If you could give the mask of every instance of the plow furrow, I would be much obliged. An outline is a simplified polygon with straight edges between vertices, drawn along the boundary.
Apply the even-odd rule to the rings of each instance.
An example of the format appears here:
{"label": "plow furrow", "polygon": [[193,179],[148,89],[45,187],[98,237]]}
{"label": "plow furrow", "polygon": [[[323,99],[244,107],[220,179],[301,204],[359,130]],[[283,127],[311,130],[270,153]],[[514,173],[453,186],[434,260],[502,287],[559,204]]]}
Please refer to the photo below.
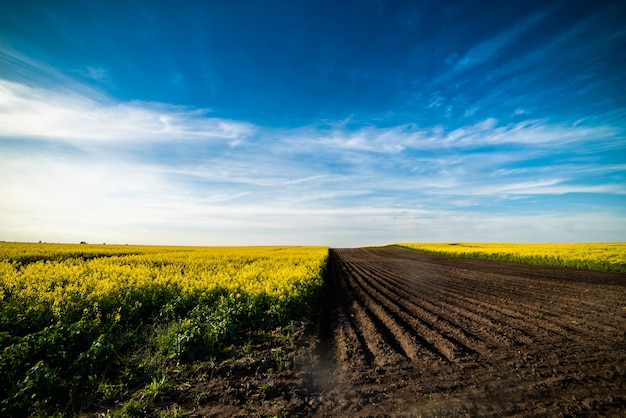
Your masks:
{"label": "plow furrow", "polygon": [[360,393],[363,399],[345,402],[328,411],[335,415],[375,416],[381,405],[402,415],[439,416],[476,415],[496,416],[559,415],[594,415],[594,411],[621,411],[626,409],[626,275],[580,271],[519,264],[471,260],[457,260],[421,254],[393,247],[331,250],[326,294],[330,308],[324,334],[332,339],[332,355],[340,375],[334,394],[343,383],[350,393]]}

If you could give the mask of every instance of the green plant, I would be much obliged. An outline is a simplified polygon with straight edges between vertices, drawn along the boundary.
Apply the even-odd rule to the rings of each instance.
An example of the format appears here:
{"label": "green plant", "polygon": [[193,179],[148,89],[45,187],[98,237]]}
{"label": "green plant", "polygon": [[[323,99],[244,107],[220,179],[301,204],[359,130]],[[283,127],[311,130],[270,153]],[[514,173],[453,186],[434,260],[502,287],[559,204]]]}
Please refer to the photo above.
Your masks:
{"label": "green plant", "polygon": [[159,417],[162,418],[179,418],[188,416],[192,413],[184,409],[177,406],[172,407],[164,411],[159,412]]}
{"label": "green plant", "polygon": [[149,412],[149,404],[144,400],[130,399],[124,406],[121,410],[112,412],[108,416],[108,418],[141,418],[147,416]]}
{"label": "green plant", "polygon": [[95,396],[105,403],[121,401],[126,394],[126,386],[122,383],[111,383],[107,381],[102,381],[98,383],[96,391]]}
{"label": "green plant", "polygon": [[[211,378],[216,369],[215,358],[234,356],[242,351],[236,346],[244,342],[243,353],[255,350],[252,332],[266,332],[282,325],[286,331],[285,344],[292,347],[288,321],[304,313],[321,285],[329,250],[323,247],[247,247],[243,248],[90,246],[0,243],[0,394],[0,416],[52,415],[59,413],[85,414],[108,407],[112,403],[127,403],[112,416],[145,416],[153,400],[171,393],[172,388],[167,380],[168,370],[173,366],[188,367],[191,362],[212,359]],[[277,368],[285,367],[282,353],[276,353]],[[134,396],[129,388],[143,386]],[[170,410],[171,415],[184,413]]]}
{"label": "green plant", "polygon": [[262,397],[266,397],[267,393],[271,387],[270,383],[269,382],[265,382],[260,385],[259,386],[259,390],[261,394]]}
{"label": "green plant", "polygon": [[159,398],[166,396],[172,392],[174,388],[168,381],[167,375],[164,375],[159,378],[153,377],[151,382],[145,387],[141,396],[141,399],[147,399],[153,401]]}

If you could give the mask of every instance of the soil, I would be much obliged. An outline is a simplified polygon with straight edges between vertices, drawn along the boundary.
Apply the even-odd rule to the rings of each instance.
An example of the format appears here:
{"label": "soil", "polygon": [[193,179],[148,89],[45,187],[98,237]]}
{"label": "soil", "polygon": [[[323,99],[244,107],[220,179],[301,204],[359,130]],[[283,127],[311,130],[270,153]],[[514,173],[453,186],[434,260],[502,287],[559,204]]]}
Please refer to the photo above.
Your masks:
{"label": "soil", "polygon": [[181,373],[176,395],[170,399],[168,408],[177,403],[194,416],[294,416],[423,417],[446,416],[626,416],[626,273],[599,272],[492,261],[450,258],[428,255],[396,247],[331,250],[328,273],[319,311],[309,324],[278,332],[277,338],[260,343],[222,363],[190,376]]}

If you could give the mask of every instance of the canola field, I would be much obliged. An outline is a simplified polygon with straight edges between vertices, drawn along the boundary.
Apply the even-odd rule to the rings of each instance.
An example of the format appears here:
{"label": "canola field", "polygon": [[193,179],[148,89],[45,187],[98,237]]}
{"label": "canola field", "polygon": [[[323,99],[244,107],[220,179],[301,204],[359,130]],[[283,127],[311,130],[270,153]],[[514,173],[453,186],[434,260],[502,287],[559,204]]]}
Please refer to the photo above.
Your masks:
{"label": "canola field", "polygon": [[80,410],[102,401],[112,389],[142,378],[142,360],[134,359],[132,352],[147,349],[151,356],[176,365],[210,357],[228,345],[239,342],[247,332],[271,329],[307,314],[312,301],[321,288],[328,255],[328,247],[185,247],[0,243],[0,415],[42,414],[70,406]]}
{"label": "canola field", "polygon": [[467,258],[476,258],[518,262],[605,271],[626,271],[626,243],[582,243],[560,244],[526,244],[504,243],[399,243],[398,246],[431,254]]}

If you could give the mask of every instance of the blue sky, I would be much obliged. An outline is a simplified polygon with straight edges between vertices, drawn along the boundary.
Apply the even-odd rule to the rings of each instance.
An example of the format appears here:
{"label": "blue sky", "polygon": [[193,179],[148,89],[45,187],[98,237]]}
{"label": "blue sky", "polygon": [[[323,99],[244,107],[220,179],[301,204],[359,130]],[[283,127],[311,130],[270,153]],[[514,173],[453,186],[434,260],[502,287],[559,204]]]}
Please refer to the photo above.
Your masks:
{"label": "blue sky", "polygon": [[19,241],[223,245],[276,244],[315,244],[337,246],[379,245],[405,241],[499,241],[526,242],[626,241],[626,3],[622,1],[236,1],[26,1],[0,3],[0,240]]}

